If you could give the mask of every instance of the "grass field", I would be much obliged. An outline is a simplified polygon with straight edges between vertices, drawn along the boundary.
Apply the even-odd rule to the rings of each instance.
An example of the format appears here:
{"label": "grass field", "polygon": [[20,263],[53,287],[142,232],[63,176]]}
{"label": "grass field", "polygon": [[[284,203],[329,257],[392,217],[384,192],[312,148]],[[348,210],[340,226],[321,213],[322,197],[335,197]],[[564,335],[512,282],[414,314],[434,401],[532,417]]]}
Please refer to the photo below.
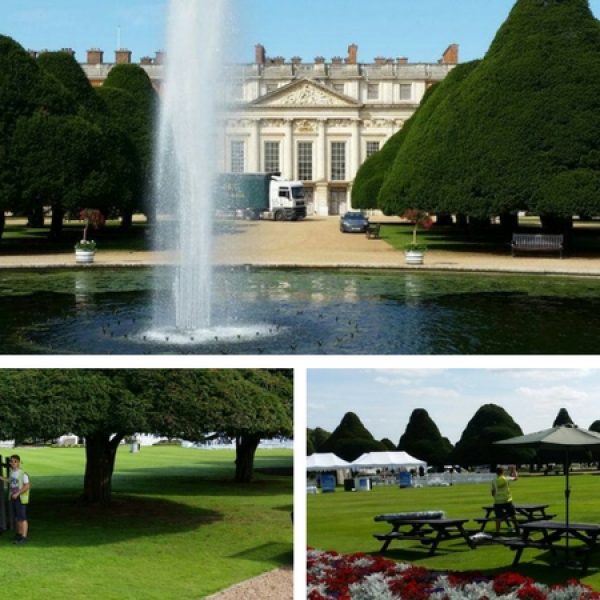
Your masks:
{"label": "grass field", "polygon": [[[450,487],[403,489],[394,486],[374,488],[371,492],[349,493],[339,489],[334,493],[307,496],[308,545],[323,550],[334,550],[342,553],[363,552],[376,554],[382,545],[371,534],[388,532],[388,524],[373,522],[373,516],[383,513],[422,510],[444,510],[449,517],[464,518],[484,517],[482,507],[490,503],[489,484],[464,484]],[[511,568],[514,552],[500,545],[480,546],[473,551],[461,540],[441,544],[435,557],[427,557],[427,547],[411,541],[393,542],[384,556],[402,562],[409,562],[429,568],[457,570],[473,570],[495,573],[515,569],[544,583],[560,583],[579,576],[580,572],[551,566],[547,556],[542,556],[535,550],[525,550],[518,569]],[[547,503],[558,520],[564,520],[564,478],[560,476],[523,477],[511,485],[515,503]],[[592,475],[578,475],[571,478],[571,521],[600,523],[600,477]],[[589,573],[582,581],[600,591],[600,554],[591,557]],[[475,528],[477,523],[469,522],[467,528]]]}
{"label": "grass field", "polygon": [[[428,230],[418,229],[417,242],[430,250],[461,252],[497,253],[505,255],[510,253],[510,247],[500,225],[495,225],[488,230],[469,236],[459,229],[446,227],[435,228]],[[598,222],[583,222],[575,221],[573,232],[569,240],[568,253],[575,256],[592,256],[600,253],[600,230]],[[383,224],[380,233],[382,238],[397,250],[404,251],[405,247],[412,242],[412,227],[408,224]],[[519,224],[523,233],[535,233],[540,231],[539,221],[535,218],[521,218]]]}
{"label": "grass field", "polygon": [[[140,454],[130,454],[125,446],[119,450],[113,483],[114,502],[107,510],[83,508],[78,501],[83,479],[84,449],[19,449],[24,468],[32,479],[30,517],[30,540],[27,545],[13,546],[8,532],[0,537],[3,597],[19,597],[37,599],[79,599],[100,598],[108,600],[171,599],[197,599],[278,566],[292,564],[292,477],[260,474],[250,486],[232,483],[234,451],[206,451],[159,446],[142,448]],[[292,452],[283,450],[258,451],[256,468],[292,467]]]}

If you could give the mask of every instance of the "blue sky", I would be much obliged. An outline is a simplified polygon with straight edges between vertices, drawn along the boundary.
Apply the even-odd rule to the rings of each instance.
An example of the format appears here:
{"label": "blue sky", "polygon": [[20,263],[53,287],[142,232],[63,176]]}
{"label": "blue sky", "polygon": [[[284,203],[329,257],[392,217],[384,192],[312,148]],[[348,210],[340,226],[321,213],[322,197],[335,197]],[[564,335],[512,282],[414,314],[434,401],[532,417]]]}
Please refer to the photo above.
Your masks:
{"label": "blue sky", "polygon": [[[237,46],[235,56],[237,61],[252,62],[254,44],[261,43],[266,47],[268,56],[301,57],[309,63],[319,54],[329,59],[334,56],[345,56],[348,44],[355,43],[359,45],[359,62],[371,62],[375,56],[395,57],[406,56],[413,62],[435,62],[450,43],[459,43],[462,61],[483,57],[497,29],[509,13],[515,0],[232,0],[236,4],[237,24],[232,26],[231,38]],[[78,59],[83,62],[87,48],[100,47],[105,51],[105,60],[112,60],[120,29],[121,46],[132,50],[134,61],[163,47],[167,0],[37,0],[15,1],[3,0],[0,15],[0,33],[11,36],[25,47],[37,50],[70,47],[76,50]],[[600,0],[591,0],[590,5],[595,15],[600,16]],[[196,0],[200,2],[213,2],[222,0]]]}
{"label": "blue sky", "polygon": [[502,406],[527,433],[551,427],[560,408],[566,408],[574,422],[581,427],[589,427],[593,421],[600,418],[600,404],[598,400],[600,389],[600,370],[596,369],[424,369],[396,370],[374,369],[309,369],[307,386],[308,396],[307,426],[311,428],[319,426],[332,432],[347,411],[355,412],[367,428],[378,439],[388,437],[396,444],[406,428],[410,415],[415,408],[425,408],[444,436],[456,443],[470,419],[482,404],[493,403]]}

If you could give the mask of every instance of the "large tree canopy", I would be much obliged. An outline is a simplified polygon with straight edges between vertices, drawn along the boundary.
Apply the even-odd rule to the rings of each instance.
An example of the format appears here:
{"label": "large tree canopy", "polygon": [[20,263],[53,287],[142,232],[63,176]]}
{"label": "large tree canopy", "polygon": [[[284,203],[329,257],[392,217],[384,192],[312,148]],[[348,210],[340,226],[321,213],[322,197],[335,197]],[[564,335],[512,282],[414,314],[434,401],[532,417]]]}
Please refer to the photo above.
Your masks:
{"label": "large tree canopy", "polygon": [[89,502],[106,502],[110,501],[112,476],[117,448],[126,436],[141,432],[199,440],[214,432],[223,432],[241,440],[250,435],[249,448],[238,448],[237,460],[243,462],[245,477],[239,477],[239,466],[236,470],[236,478],[245,482],[251,478],[256,436],[291,435],[292,409],[291,384],[289,374],[278,372],[227,369],[221,370],[82,370],[46,370],[25,369],[21,370],[3,370],[0,374],[0,409],[4,417],[0,422],[0,438],[35,438],[50,439],[69,432],[85,438],[86,452],[86,467],[84,481],[84,499]]}
{"label": "large tree canopy", "polygon": [[400,148],[380,193],[379,204],[386,212],[401,213],[405,208],[416,207],[436,212],[453,212],[482,217],[532,210],[543,216],[562,216],[582,213],[600,215],[600,26],[590,11],[587,0],[518,0],[506,21],[499,30],[486,56],[458,85],[440,86],[437,93],[444,96],[430,114],[420,113]]}
{"label": "large tree canopy", "polygon": [[[4,214],[5,210],[24,211],[22,182],[16,174],[21,155],[15,148],[14,136],[18,123],[37,114],[52,116],[73,114],[74,110],[72,96],[53,77],[41,70],[36,62],[20,45],[10,38],[0,35],[0,237],[2,236],[4,225]],[[35,140],[36,145],[41,140]]]}

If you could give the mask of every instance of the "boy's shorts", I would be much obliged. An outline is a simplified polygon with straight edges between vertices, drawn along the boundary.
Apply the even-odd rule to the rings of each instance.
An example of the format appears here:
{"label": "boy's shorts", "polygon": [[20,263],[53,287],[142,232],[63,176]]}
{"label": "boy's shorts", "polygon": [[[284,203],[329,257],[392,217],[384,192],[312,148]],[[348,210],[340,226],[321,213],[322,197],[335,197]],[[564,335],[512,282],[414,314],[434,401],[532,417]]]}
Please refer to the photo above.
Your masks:
{"label": "boy's shorts", "polygon": [[512,501],[507,503],[494,504],[494,511],[497,519],[504,519],[510,517],[515,517],[515,511]]}
{"label": "boy's shorts", "polygon": [[17,521],[27,521],[26,506],[22,503],[20,498],[15,499],[11,501],[13,511],[14,519]]}

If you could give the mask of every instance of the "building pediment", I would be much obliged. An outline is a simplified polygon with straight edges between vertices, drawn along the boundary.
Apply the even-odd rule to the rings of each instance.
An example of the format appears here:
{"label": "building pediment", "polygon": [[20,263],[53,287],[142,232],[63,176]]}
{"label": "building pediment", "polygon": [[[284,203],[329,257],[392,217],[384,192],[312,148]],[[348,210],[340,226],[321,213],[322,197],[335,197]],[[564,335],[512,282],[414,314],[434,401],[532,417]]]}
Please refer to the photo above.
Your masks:
{"label": "building pediment", "polygon": [[303,80],[295,81],[257,99],[249,104],[250,106],[279,107],[355,107],[360,106],[356,101],[321,84],[304,78]]}

